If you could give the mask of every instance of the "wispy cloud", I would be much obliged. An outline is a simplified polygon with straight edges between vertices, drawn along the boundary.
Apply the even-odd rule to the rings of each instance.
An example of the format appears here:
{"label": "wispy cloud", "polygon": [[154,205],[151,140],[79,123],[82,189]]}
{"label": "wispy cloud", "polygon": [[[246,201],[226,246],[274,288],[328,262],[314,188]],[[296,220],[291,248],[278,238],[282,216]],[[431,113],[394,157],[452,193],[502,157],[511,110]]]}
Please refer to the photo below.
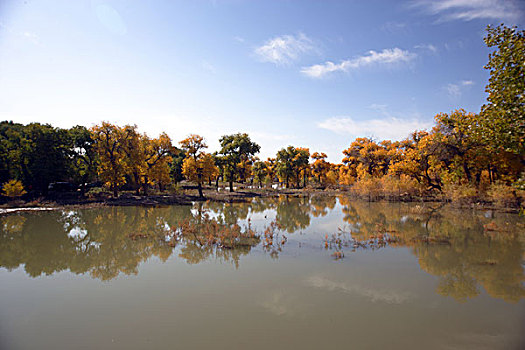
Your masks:
{"label": "wispy cloud", "polygon": [[465,88],[474,84],[474,82],[470,80],[463,80],[457,83],[451,83],[445,86],[445,90],[446,90],[450,97],[454,98],[458,99],[457,98],[461,97],[462,93]]}
{"label": "wispy cloud", "polygon": [[414,49],[424,50],[428,51],[432,53],[437,53],[438,50],[436,46],[432,44],[420,44],[414,46]]}
{"label": "wispy cloud", "polygon": [[385,23],[382,27],[382,29],[388,32],[393,33],[401,31],[405,31],[407,28],[407,24],[402,22],[397,22],[392,21]]}
{"label": "wispy cloud", "polygon": [[[367,136],[376,138],[380,140],[402,140],[415,130],[430,129],[431,123],[421,121],[417,119],[403,119],[389,116],[381,119],[357,120],[350,117],[335,117],[329,118],[317,124],[318,127],[324,129],[332,131],[338,134],[359,137]],[[383,114],[382,108],[377,108]]]}
{"label": "wispy cloud", "polygon": [[517,0],[417,0],[412,3],[412,7],[421,8],[429,14],[439,16],[439,21],[461,20],[468,21],[476,19],[485,19],[506,20],[515,21],[520,19],[522,15],[522,8]]}
{"label": "wispy cloud", "polygon": [[32,32],[26,31],[21,32],[15,31],[12,28],[1,22],[0,23],[0,30],[2,30],[12,35],[23,38],[29,41],[38,46],[42,45],[41,41],[38,35]]}
{"label": "wispy cloud", "polygon": [[276,64],[287,64],[298,59],[301,54],[311,52],[315,50],[312,40],[302,33],[297,34],[299,35],[286,35],[278,36],[269,40],[262,46],[255,48],[254,53],[264,62],[270,62]]}
{"label": "wispy cloud", "polygon": [[399,63],[405,63],[410,61],[416,57],[416,54],[410,52],[399,48],[395,48],[391,49],[385,49],[380,52],[377,52],[373,50],[369,51],[368,54],[351,59],[344,60],[337,64],[330,61],[324,63],[301,68],[301,72],[306,75],[313,78],[322,78],[331,73],[339,71],[347,72],[353,69],[358,69],[366,66],[375,65],[381,65]]}
{"label": "wispy cloud", "polygon": [[388,105],[384,104],[374,104],[376,103],[369,105],[369,108],[376,111],[385,116],[390,118],[392,116],[388,110]]}

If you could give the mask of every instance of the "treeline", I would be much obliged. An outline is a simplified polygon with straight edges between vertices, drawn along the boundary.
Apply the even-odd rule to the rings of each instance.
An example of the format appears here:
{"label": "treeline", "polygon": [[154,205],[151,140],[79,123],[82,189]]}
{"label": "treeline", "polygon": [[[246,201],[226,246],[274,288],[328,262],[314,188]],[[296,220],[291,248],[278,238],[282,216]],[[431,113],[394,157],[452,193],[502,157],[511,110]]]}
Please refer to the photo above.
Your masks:
{"label": "treeline", "polygon": [[47,124],[32,123],[25,125],[9,122],[0,122],[0,180],[4,185],[4,194],[14,196],[27,191],[35,195],[47,195],[52,183],[66,182],[77,184],[83,192],[86,185],[101,181],[107,184],[116,197],[119,188],[126,184],[137,191],[141,189],[146,193],[149,186],[153,184],[161,189],[178,176],[173,168],[177,163],[178,152],[172,145],[170,138],[165,133],[154,139],[138,132],[136,126],[127,126],[121,127],[104,122],[100,125],[90,128],[79,126],[68,129],[55,128]]}
{"label": "treeline", "polygon": [[14,198],[27,191],[36,195],[46,195],[51,184],[59,182],[71,182],[79,185],[83,193],[88,184],[102,182],[116,197],[122,188],[146,195],[151,187],[162,191],[183,179],[195,182],[201,197],[204,184],[219,186],[219,180],[227,182],[230,191],[234,191],[234,182],[247,183],[260,187],[270,186],[278,182],[287,188],[342,186],[370,199],[384,197],[415,197],[442,194],[453,200],[468,201],[486,198],[504,204],[520,204],[525,188],[524,158],[525,120],[525,33],[502,25],[495,28],[489,27],[485,42],[494,49],[485,68],[489,69],[490,77],[486,90],[488,94],[487,102],[478,113],[468,113],[462,109],[436,115],[436,126],[428,131],[415,131],[404,141],[377,141],[367,138],[357,138],[344,152],[341,164],[328,163],[326,153],[311,152],[308,148],[289,146],[278,151],[275,157],[263,161],[256,157],[261,148],[244,133],[223,136],[219,141],[221,149],[214,153],[206,153],[207,144],[202,136],[192,135],[175,145],[165,132],[155,139],[141,133],[133,125],[119,126],[104,122],[89,129],[82,126],[65,129],[34,123],[27,125],[5,122],[0,122],[0,181],[3,185],[3,194]]}

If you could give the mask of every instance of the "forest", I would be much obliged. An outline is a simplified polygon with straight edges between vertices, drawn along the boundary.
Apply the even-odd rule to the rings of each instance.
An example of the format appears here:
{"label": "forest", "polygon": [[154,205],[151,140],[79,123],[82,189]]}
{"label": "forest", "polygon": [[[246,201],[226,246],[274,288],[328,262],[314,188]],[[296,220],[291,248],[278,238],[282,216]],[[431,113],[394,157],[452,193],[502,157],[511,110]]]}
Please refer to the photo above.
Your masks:
{"label": "forest", "polygon": [[4,201],[16,198],[28,199],[47,196],[54,191],[67,189],[84,195],[102,186],[114,197],[118,197],[120,191],[130,191],[138,195],[178,191],[180,182],[184,180],[194,183],[201,198],[205,187],[219,188],[220,181],[232,192],[236,187],[269,188],[277,184],[282,188],[322,189],[329,188],[345,190],[370,200],[385,198],[401,200],[428,197],[464,203],[489,202],[504,206],[521,206],[525,199],[525,131],[525,31],[502,25],[495,27],[488,26],[484,41],[491,50],[486,67],[490,77],[485,89],[487,101],[476,114],[460,108],[435,115],[435,126],[430,130],[414,130],[405,140],[397,141],[356,138],[342,152],[342,161],[337,164],[328,162],[325,153],[299,146],[284,146],[273,158],[259,159],[260,146],[244,132],[220,137],[220,151],[206,153],[207,145],[202,135],[194,134],[176,143],[165,132],[154,138],[139,131],[136,125],[115,125],[105,121],[92,127],[76,126],[69,129],[58,128],[48,124],[32,123],[25,125],[9,121],[0,122],[0,174],[1,194]]}

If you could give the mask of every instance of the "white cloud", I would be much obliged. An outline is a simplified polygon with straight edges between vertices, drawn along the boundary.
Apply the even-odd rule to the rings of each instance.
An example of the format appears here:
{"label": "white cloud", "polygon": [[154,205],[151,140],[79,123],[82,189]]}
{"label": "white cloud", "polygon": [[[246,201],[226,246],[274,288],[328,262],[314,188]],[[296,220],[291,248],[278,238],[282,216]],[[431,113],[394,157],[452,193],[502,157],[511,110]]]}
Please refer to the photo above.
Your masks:
{"label": "white cloud", "polygon": [[425,50],[430,51],[430,52],[435,53],[438,51],[437,47],[432,44],[418,44],[420,45],[415,45],[414,48],[417,49]]}
{"label": "white cloud", "polygon": [[462,94],[465,88],[465,87],[470,86],[474,84],[474,82],[470,80],[463,80],[457,83],[451,83],[446,85],[445,88],[450,97],[454,98],[458,99],[457,98],[461,97]]}
{"label": "white cloud", "polygon": [[460,97],[461,95],[461,90],[459,85],[450,83],[446,87],[446,89],[449,95],[450,96],[456,98]]}
{"label": "white cloud", "polygon": [[373,137],[382,140],[401,140],[407,137],[412,131],[419,130],[428,129],[432,126],[431,123],[421,121],[417,119],[404,119],[392,117],[388,117],[380,119],[360,120],[355,120],[349,117],[331,117],[317,124],[318,127],[343,135],[349,135],[355,137]]}
{"label": "white cloud", "polygon": [[518,4],[519,2],[515,0],[415,0],[411,6],[423,8],[428,13],[434,15],[438,15],[441,21],[460,20],[468,21],[476,19],[484,19],[507,20],[513,21],[521,19],[522,14],[522,10]]}
{"label": "white cloud", "polygon": [[356,69],[372,65],[378,65],[400,63],[405,63],[410,61],[416,57],[414,53],[398,48],[394,48],[392,49],[385,49],[380,52],[377,52],[373,50],[369,51],[367,55],[360,56],[353,59],[344,60],[337,64],[330,61],[324,63],[302,68],[301,72],[306,75],[313,78],[321,78],[330,73],[340,71],[347,72],[352,69]]}
{"label": "white cloud", "polygon": [[298,59],[301,54],[313,51],[315,50],[312,40],[300,32],[297,36],[291,35],[287,35],[279,36],[269,40],[263,45],[254,50],[255,54],[263,61],[278,64],[287,64]]}

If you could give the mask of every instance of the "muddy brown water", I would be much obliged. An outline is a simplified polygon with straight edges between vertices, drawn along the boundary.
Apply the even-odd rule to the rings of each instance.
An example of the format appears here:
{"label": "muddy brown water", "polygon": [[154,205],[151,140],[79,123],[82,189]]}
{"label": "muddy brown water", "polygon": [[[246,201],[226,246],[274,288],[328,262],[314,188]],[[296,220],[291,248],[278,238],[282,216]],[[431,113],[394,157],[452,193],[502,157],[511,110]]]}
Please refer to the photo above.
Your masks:
{"label": "muddy brown water", "polygon": [[[197,203],[192,206],[140,207],[110,207],[42,212],[21,212],[0,217],[0,349],[310,349],[340,348],[363,349],[525,349],[525,221],[519,215],[487,211],[470,211],[430,205],[355,202],[344,197],[257,198],[248,203]],[[249,226],[261,235],[260,241],[233,249],[207,244],[197,237],[172,237],[182,223],[201,222],[204,216],[226,227],[237,224],[242,228]],[[273,226],[271,242],[265,239],[264,231]]]}

